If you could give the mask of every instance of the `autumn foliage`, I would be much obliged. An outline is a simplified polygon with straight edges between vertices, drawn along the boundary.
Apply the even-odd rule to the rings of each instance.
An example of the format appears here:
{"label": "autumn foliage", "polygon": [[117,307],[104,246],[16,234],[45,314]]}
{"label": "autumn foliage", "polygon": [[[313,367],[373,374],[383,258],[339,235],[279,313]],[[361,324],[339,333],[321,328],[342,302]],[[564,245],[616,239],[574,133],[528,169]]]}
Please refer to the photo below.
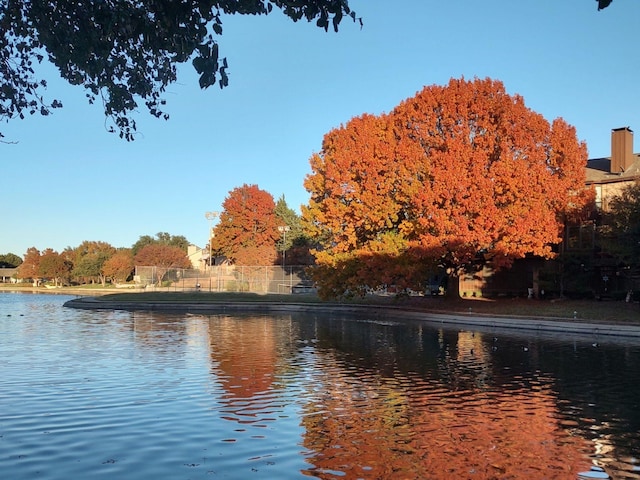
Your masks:
{"label": "autumn foliage", "polygon": [[129,249],[124,249],[117,252],[104,263],[102,271],[104,276],[111,278],[114,282],[123,283],[130,277],[134,269],[133,255]]}
{"label": "autumn foliage", "polygon": [[116,249],[108,243],[99,241],[84,241],[79,246],[72,250],[69,249],[65,252],[74,266],[72,272],[75,277],[89,279],[93,282],[97,277],[104,287],[106,281],[106,275],[103,274],[103,269],[105,262],[115,254]]}
{"label": "autumn foliage", "polygon": [[328,133],[324,139],[321,152],[310,158],[312,172],[304,182],[312,198],[303,213],[309,232],[323,247],[316,252],[317,267],[316,278],[325,297],[358,292],[388,284],[419,289],[430,271],[439,268],[454,276],[486,264],[500,269],[527,255],[552,257],[552,246],[560,241],[564,218],[579,215],[591,194],[583,187],[587,154],[585,143],[577,141],[575,129],[560,118],[550,122],[527,107],[520,96],[507,94],[501,81],[453,79],[445,86],[432,85],[398,105],[391,113],[378,116],[363,115]]}
{"label": "autumn foliage", "polygon": [[255,185],[244,185],[231,190],[223,203],[224,210],[220,215],[220,220],[214,230],[214,236],[211,240],[211,245],[214,252],[225,256],[233,263],[237,265],[249,265],[254,266],[273,265],[276,259],[276,241],[280,238],[277,228],[278,224],[275,212],[275,204],[272,195]]}
{"label": "autumn foliage", "polygon": [[161,284],[163,278],[168,270],[178,268],[191,268],[191,264],[185,252],[180,247],[167,245],[155,244],[151,244],[143,247],[135,256],[135,264],[141,266],[151,266],[155,267],[155,272],[157,283]]}
{"label": "autumn foliage", "polygon": [[39,271],[41,256],[40,251],[34,247],[29,247],[25,253],[23,262],[18,268],[18,278],[37,280],[41,278]]}

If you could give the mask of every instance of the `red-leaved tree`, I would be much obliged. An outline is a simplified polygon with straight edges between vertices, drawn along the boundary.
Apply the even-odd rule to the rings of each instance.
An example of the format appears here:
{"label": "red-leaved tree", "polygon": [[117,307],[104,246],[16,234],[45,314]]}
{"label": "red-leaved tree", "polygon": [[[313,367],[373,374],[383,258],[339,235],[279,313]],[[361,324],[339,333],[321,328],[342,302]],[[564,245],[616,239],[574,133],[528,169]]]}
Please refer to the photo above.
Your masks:
{"label": "red-leaved tree", "polygon": [[155,267],[155,274],[158,286],[161,283],[168,270],[176,268],[191,268],[192,266],[185,252],[180,247],[157,244],[151,244],[141,248],[135,256],[135,264],[139,266],[150,266]]}
{"label": "red-leaved tree", "polygon": [[39,268],[41,257],[40,251],[34,247],[29,247],[25,253],[23,263],[18,268],[17,277],[23,279],[31,279],[36,283],[41,277],[39,273]]}
{"label": "red-leaved tree", "polygon": [[508,267],[516,259],[531,255],[552,257],[552,246],[560,241],[564,218],[581,213],[591,194],[584,186],[587,153],[585,144],[577,140],[575,129],[561,119],[549,122],[526,106],[520,96],[507,94],[502,83],[490,79],[478,80],[452,79],[447,86],[427,86],[415,96],[404,101],[388,115],[359,117],[326,135],[321,152],[311,158],[312,174],[305,179],[305,186],[312,196],[303,213],[309,232],[323,247],[316,252],[318,268],[316,275],[322,295],[337,296],[347,293],[358,293],[390,283],[403,287],[420,288],[430,270],[441,269],[452,277],[451,287],[457,294],[457,275],[488,264],[495,268]]}
{"label": "red-leaved tree", "polygon": [[42,252],[39,264],[39,278],[49,278],[53,280],[56,287],[69,278],[73,266],[72,262],[64,258],[64,256],[49,248]]}
{"label": "red-leaved tree", "polygon": [[260,266],[273,265],[277,257],[276,242],[279,238],[277,219],[275,213],[275,205],[272,195],[256,186],[245,184],[232,190],[224,201],[219,223],[215,227],[211,245],[213,250],[216,254],[225,256],[233,263],[237,265],[245,265]]}
{"label": "red-leaved tree", "polygon": [[105,262],[102,267],[102,275],[111,278],[114,282],[123,283],[130,277],[134,268],[134,261],[132,253],[130,249],[123,249],[118,251]]}

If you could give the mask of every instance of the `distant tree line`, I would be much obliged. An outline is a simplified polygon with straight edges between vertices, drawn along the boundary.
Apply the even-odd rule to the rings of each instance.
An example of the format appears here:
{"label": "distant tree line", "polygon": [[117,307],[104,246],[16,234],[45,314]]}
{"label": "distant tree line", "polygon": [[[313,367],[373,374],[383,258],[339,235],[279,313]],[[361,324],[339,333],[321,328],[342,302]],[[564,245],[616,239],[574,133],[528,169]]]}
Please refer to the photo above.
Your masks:
{"label": "distant tree line", "polygon": [[45,279],[56,285],[99,283],[104,286],[109,281],[115,283],[123,283],[131,279],[135,265],[142,262],[146,265],[163,266],[179,268],[189,268],[190,264],[186,255],[188,243],[184,236],[173,236],[162,231],[154,237],[144,235],[130,248],[116,248],[106,242],[98,241],[85,241],[75,248],[67,247],[62,253],[49,248],[41,251],[34,247],[28,249],[18,267],[17,278],[33,280],[36,284]]}
{"label": "distant tree line", "polygon": [[[72,283],[125,283],[132,278],[135,265],[153,266],[158,267],[157,273],[164,273],[169,268],[190,268],[186,255],[188,243],[185,237],[161,232],[154,236],[144,235],[130,248],[116,248],[105,242],[87,241],[75,248],[68,248],[60,253],[47,249],[40,251],[34,247],[28,249],[23,258],[13,253],[0,255],[0,268],[19,268],[18,278],[37,280],[46,278],[57,284]],[[249,212],[234,211],[234,202],[225,203],[223,221],[215,229],[211,240],[214,255],[224,257],[240,265],[244,262],[248,265],[265,265],[280,264],[286,251],[288,265],[312,265],[315,259],[310,250],[317,252],[331,245],[326,240],[314,242],[311,238],[311,230],[293,210],[288,207],[283,196],[275,203],[269,201],[269,195],[255,186],[244,185],[231,191],[229,197],[245,197]],[[596,263],[605,257],[614,266],[618,276],[640,277],[640,182],[625,188],[609,202],[611,208],[606,212],[596,212],[584,226],[576,225],[576,229],[587,229],[589,241],[585,248],[560,248],[557,257],[560,266],[564,291],[589,291],[589,284],[602,282]],[[420,268],[423,282],[429,273],[420,263],[412,264],[399,256],[390,264],[397,275],[412,275]],[[260,209],[253,207],[254,195],[260,197],[272,208],[262,216],[250,217]],[[336,271],[323,286],[333,285],[349,271]],[[270,234],[254,235],[257,230],[265,231],[265,226],[271,226]],[[289,226],[286,238],[277,227]],[[233,220],[245,219],[232,229]],[[570,245],[574,240],[569,234],[565,241]],[[261,246],[256,238],[263,238]]]}
{"label": "distant tree line", "polygon": [[[136,266],[154,266],[158,284],[170,268],[194,268],[187,255],[190,242],[183,236],[160,232],[154,236],[142,235],[131,248],[117,248],[104,241],[85,241],[75,248],[67,247],[62,253],[49,248],[41,251],[34,247],[29,248],[22,258],[12,253],[0,256],[0,263],[10,268],[18,267],[17,278],[33,280],[36,284],[45,279],[55,285],[74,284],[91,284],[124,283],[131,280]],[[270,194],[255,185],[245,185],[232,190],[224,203],[219,222],[214,230],[214,234],[204,251],[212,250],[214,257],[221,257],[234,264],[254,266],[277,265],[287,256],[288,264],[308,264],[313,262],[307,238],[302,229],[300,218],[287,204],[283,195],[276,203]]]}

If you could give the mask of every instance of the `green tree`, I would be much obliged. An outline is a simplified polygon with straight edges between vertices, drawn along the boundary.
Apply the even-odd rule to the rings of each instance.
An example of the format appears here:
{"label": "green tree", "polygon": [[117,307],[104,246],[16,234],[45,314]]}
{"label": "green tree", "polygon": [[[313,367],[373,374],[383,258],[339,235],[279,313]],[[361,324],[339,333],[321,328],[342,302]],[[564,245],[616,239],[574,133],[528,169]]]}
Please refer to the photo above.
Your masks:
{"label": "green tree", "polygon": [[44,2],[33,0],[0,0],[0,31],[4,33],[0,41],[0,120],[23,118],[27,114],[49,115],[53,109],[63,106],[60,101],[45,102],[41,92],[46,86],[46,81],[36,78],[34,66],[46,59],[57,67],[62,77],[71,84],[83,86],[90,104],[98,100],[104,105],[105,114],[111,121],[110,131],[129,141],[134,139],[136,124],[131,114],[143,103],[149,113],[155,117],[167,119],[164,94],[166,88],[177,80],[177,65],[190,60],[199,77],[201,89],[218,83],[221,88],[228,85],[228,60],[220,54],[217,37],[222,34],[222,14],[266,15],[276,8],[293,20],[316,20],[316,25],[326,30],[331,26],[336,30],[344,16],[357,17],[345,0],[306,0],[300,1],[278,0],[184,0],[180,1],[142,0],[135,2],[127,0],[101,1],[97,0]]}
{"label": "green tree", "polygon": [[[276,245],[277,250],[281,256],[285,250],[286,258],[287,265],[311,265],[314,261],[311,253],[312,243],[311,239],[306,233],[303,226],[302,218],[292,209],[287,205],[284,194],[276,201],[275,212],[278,223],[280,238]],[[286,236],[280,231],[280,227],[289,227]]]}
{"label": "green tree", "polygon": [[277,247],[279,251],[290,249],[293,244],[295,239],[299,237],[303,234],[300,219],[296,212],[289,207],[283,194],[277,201],[275,205],[275,215],[276,215],[279,227],[288,227],[286,234],[286,240],[284,235],[277,241]]}
{"label": "green tree", "polygon": [[189,243],[185,236],[179,235],[175,236],[165,232],[158,232],[155,237],[147,235],[140,236],[137,242],[132,247],[132,252],[134,256],[144,247],[148,245],[155,245],[174,246],[180,248],[187,254]]}
{"label": "green tree", "polygon": [[18,267],[22,264],[23,260],[17,255],[12,253],[8,253],[6,254],[0,255],[0,268],[14,268]]}

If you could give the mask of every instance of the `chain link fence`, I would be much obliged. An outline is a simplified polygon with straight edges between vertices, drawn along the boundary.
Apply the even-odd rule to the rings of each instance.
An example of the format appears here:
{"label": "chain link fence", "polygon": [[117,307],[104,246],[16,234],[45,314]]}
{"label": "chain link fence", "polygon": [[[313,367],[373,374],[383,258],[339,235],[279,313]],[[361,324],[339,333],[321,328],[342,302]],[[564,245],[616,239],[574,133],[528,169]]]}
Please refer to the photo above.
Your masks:
{"label": "chain link fence", "polygon": [[154,266],[136,266],[134,280],[137,287],[149,290],[184,291],[236,292],[271,293],[284,294],[307,293],[315,292],[313,285],[306,273],[306,266],[242,266],[221,265],[209,267],[205,270],[165,268]]}

